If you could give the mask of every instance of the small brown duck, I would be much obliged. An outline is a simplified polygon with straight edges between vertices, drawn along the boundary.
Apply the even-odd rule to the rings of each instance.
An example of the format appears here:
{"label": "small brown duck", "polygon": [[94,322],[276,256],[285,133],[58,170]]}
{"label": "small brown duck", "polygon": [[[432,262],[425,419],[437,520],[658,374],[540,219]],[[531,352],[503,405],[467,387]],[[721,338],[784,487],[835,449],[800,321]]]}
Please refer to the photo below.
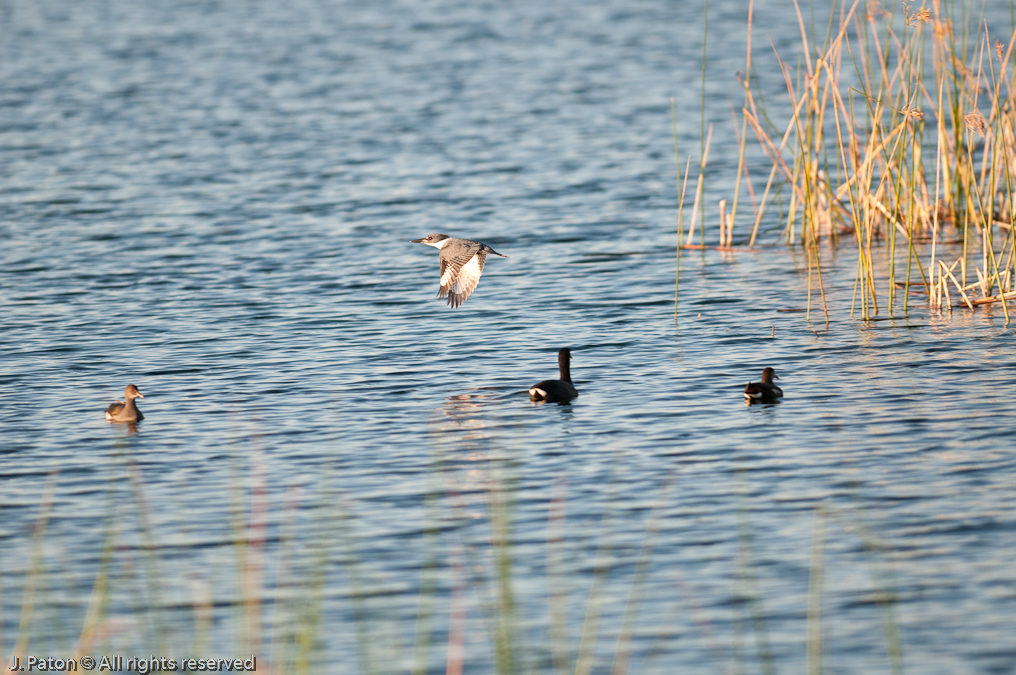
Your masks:
{"label": "small brown duck", "polygon": [[773,403],[783,396],[783,390],[773,383],[773,379],[779,379],[773,368],[767,367],[762,371],[761,382],[752,383],[748,383],[744,391],[744,397],[749,402]]}
{"label": "small brown duck", "polygon": [[560,379],[542,381],[530,388],[529,393],[533,401],[566,402],[578,396],[578,392],[572,383],[570,375],[570,349],[564,347],[559,351],[558,362],[559,360]]}
{"label": "small brown duck", "polygon": [[135,402],[135,398],[145,398],[134,384],[129,384],[125,389],[124,393],[126,402],[117,400],[108,407],[105,412],[105,419],[112,422],[119,423],[132,423],[140,421],[144,419],[144,415],[138,408]]}

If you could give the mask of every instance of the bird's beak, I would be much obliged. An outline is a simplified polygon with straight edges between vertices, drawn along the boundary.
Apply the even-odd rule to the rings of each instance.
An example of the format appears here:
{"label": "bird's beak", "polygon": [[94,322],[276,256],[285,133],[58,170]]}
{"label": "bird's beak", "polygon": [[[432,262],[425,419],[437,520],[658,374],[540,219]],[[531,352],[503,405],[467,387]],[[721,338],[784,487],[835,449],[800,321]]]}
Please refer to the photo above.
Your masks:
{"label": "bird's beak", "polygon": [[411,243],[423,243],[424,240],[422,239],[419,239],[415,240],[411,240]]}
{"label": "bird's beak", "polygon": [[141,398],[145,398],[144,397],[139,391],[137,394],[137,397]]}
{"label": "bird's beak", "polygon": [[773,375],[774,379],[780,379],[778,375],[775,374]]}

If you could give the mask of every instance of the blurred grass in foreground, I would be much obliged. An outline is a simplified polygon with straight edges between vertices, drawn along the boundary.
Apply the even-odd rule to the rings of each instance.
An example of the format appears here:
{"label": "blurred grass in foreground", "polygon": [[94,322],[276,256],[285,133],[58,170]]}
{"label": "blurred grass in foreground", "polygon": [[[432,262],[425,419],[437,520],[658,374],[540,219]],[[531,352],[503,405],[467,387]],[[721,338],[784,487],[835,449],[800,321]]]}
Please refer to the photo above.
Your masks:
{"label": "blurred grass in foreground", "polygon": [[[546,477],[548,503],[526,507],[546,514],[543,544],[516,528],[519,465],[510,452],[492,450],[468,458],[434,450],[427,476],[430,485],[419,509],[424,525],[398,537],[405,557],[377,564],[377,536],[364,531],[363,505],[341,487],[341,468],[322,472],[314,492],[293,485],[272,495],[259,450],[253,447],[233,457],[228,508],[220,514],[230,533],[226,541],[209,541],[198,523],[185,526],[186,533],[158,531],[142,469],[129,454],[119,454],[111,461],[105,541],[85,563],[66,556],[74,542],[53,541],[47,532],[60,492],[60,475],[50,474],[32,531],[31,560],[17,589],[5,589],[8,597],[20,594],[20,623],[10,656],[42,653],[75,656],[109,654],[144,655],[257,656],[259,673],[588,673],[671,672],[692,652],[701,668],[703,652],[722,673],[779,671],[770,640],[763,577],[754,563],[750,471],[740,469],[735,531],[725,535],[737,544],[728,597],[719,600],[654,559],[660,545],[684,547],[676,504],[681,482],[677,471],[667,472],[653,494],[626,495],[622,467],[612,469],[598,518],[571,516],[567,476]],[[882,545],[861,514],[817,503],[808,577],[799,584],[808,606],[798,620],[809,672],[821,673],[826,625],[837,621],[823,612],[824,578],[828,573],[827,524],[836,522],[865,552],[869,589],[852,589],[878,607],[887,663],[893,672],[903,672],[902,649],[893,613],[895,598]],[[729,608],[729,619],[718,621],[716,603]],[[479,528],[488,533],[479,539],[466,534]],[[336,645],[347,661],[335,662]],[[692,635],[691,646],[677,637]],[[720,637],[729,628],[729,643]]]}

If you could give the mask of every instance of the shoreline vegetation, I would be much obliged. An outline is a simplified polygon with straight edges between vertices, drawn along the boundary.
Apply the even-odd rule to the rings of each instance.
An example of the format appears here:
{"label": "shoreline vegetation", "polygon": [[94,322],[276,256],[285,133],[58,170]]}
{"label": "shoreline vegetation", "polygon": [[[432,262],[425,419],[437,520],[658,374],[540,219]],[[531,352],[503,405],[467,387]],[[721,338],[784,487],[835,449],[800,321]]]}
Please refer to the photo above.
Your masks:
{"label": "shoreline vegetation", "polygon": [[[881,314],[904,316],[914,301],[925,302],[936,311],[1000,302],[1008,325],[1016,292],[1016,241],[1012,218],[1016,207],[1016,84],[1012,65],[1016,33],[1011,2],[1009,27],[990,26],[975,2],[934,0],[928,5],[853,1],[834,5],[821,36],[816,33],[814,6],[808,19],[794,0],[802,49],[795,66],[771,44],[771,54],[785,83],[787,116],[779,120],[766,109],[753,67],[752,36],[754,0],[749,3],[747,64],[737,78],[744,90],[737,176],[728,216],[726,199],[719,201],[718,249],[734,250],[733,228],[747,188],[753,212],[749,229],[736,246],[755,249],[763,216],[777,208],[784,226],[779,240],[804,250],[808,261],[808,321],[817,299],[826,323],[830,317],[817,248],[825,242],[835,245],[850,237],[858,251],[850,316],[870,320]],[[691,156],[683,169],[678,154],[678,279],[681,249],[706,249],[702,197],[712,127],[703,133],[692,213],[685,233],[684,210]],[[745,149],[750,130],[768,165],[764,177],[750,176]]]}

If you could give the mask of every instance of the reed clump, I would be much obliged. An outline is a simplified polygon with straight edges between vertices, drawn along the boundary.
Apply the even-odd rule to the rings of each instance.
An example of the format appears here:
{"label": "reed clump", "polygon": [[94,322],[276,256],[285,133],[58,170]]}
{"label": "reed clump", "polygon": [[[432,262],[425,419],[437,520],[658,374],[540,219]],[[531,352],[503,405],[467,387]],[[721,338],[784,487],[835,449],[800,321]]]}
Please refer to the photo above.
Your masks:
{"label": "reed clump", "polygon": [[[768,173],[747,244],[754,246],[763,214],[781,194],[780,211],[786,216],[781,238],[808,251],[809,273],[826,306],[817,249],[824,242],[852,238],[858,252],[851,314],[868,320],[884,309],[891,315],[906,312],[915,295],[922,294],[933,309],[1001,302],[1008,323],[1007,299],[1016,298],[1016,240],[1012,226],[1016,200],[1016,92],[1012,63],[1016,34],[1009,25],[1001,33],[975,12],[974,2],[886,5],[873,0],[834,5],[821,41],[810,32],[795,0],[802,47],[797,66],[792,68],[774,46],[773,51],[785,84],[789,114],[783,127],[764,108],[751,73],[751,8],[749,12],[749,56],[744,78],[743,125],[752,129],[767,159]],[[740,179],[732,203],[736,214]]]}

